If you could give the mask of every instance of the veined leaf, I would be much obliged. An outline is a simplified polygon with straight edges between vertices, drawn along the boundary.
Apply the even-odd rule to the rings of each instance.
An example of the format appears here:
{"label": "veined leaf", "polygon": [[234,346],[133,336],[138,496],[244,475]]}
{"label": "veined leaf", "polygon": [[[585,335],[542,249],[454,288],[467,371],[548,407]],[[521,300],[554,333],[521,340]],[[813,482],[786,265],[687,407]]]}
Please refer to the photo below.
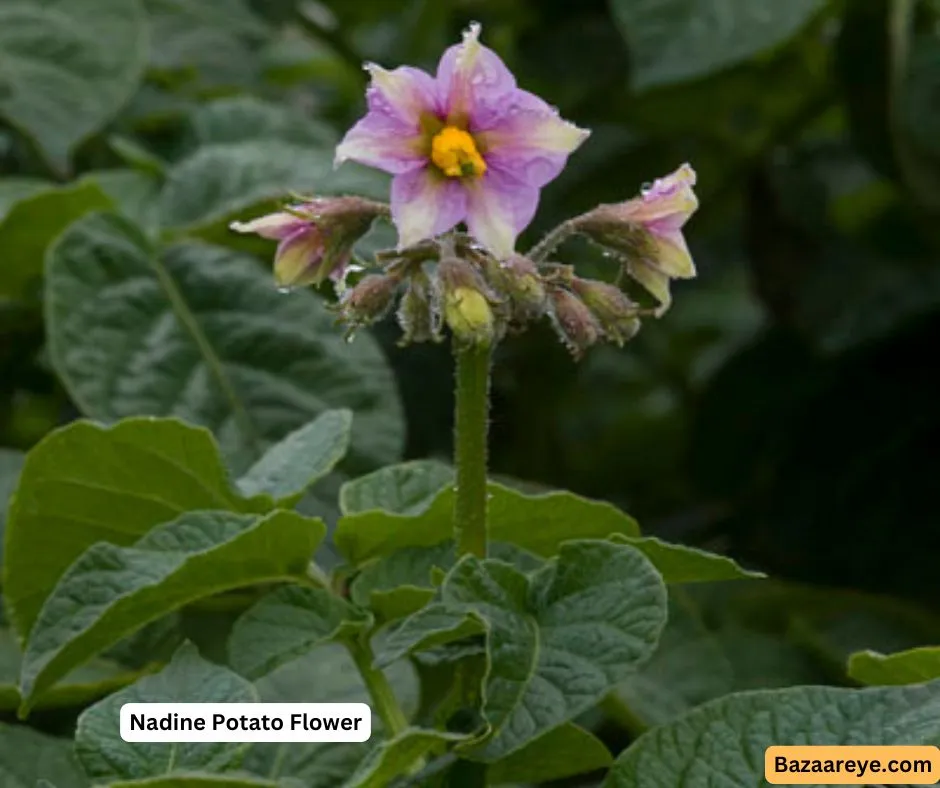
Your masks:
{"label": "veined leaf", "polygon": [[588,709],[652,654],[666,621],[666,590],[661,578],[645,557],[633,548],[593,539],[562,544],[559,555],[528,576],[504,562],[463,557],[445,578],[432,604],[405,620],[389,636],[376,661],[381,665],[417,648],[449,642],[469,635],[468,629],[482,623],[486,630],[489,669],[485,683],[483,712],[492,729],[492,737],[472,755],[491,763],[519,750],[533,740]]}
{"label": "veined leaf", "polygon": [[120,708],[127,703],[242,703],[257,702],[258,696],[251,684],[227,669],[203,660],[194,645],[187,643],[180,647],[169,664],[159,673],[144,678],[133,685],[106,698],[83,712],[78,721],[75,749],[84,769],[95,784],[154,778],[177,771],[184,772],[204,771],[219,772],[234,768],[247,748],[247,744],[226,742],[186,743],[127,743],[120,737]]}
{"label": "veined leaf", "polygon": [[241,515],[228,512],[200,512],[196,510],[152,530],[130,548],[101,542],[88,549],[66,572],[44,604],[26,645],[21,676],[22,714],[30,710],[36,697],[63,675],[146,624],[203,597],[254,584],[304,577],[310,560],[326,529],[322,522],[281,510],[267,515]]}
{"label": "veined leaf", "polygon": [[620,755],[601,788],[631,788],[685,785],[691,772],[708,775],[713,784],[764,785],[764,752],[768,746],[784,743],[807,745],[896,745],[935,744],[940,733],[940,681],[911,687],[861,690],[824,687],[800,687],[739,693],[706,703],[672,723],[650,730]]}
{"label": "veined leaf", "polygon": [[68,173],[71,154],[75,146],[110,120],[133,93],[143,73],[147,49],[147,26],[140,4],[135,0],[87,0],[80,4],[63,0],[45,0],[39,3],[28,0],[7,0],[0,7],[0,50],[3,54],[3,92],[0,96],[0,114],[33,139],[44,156],[59,173]]}
{"label": "veined leaf", "polygon": [[179,244],[159,251],[130,223],[115,216],[95,215],[76,223],[59,241],[47,261],[46,302],[51,361],[77,403],[90,416],[107,422],[131,415],[175,415],[212,429],[236,474],[246,471],[270,446],[332,407],[349,408],[355,416],[347,472],[362,472],[397,459],[403,445],[403,417],[392,374],[376,343],[365,333],[349,345],[333,327],[333,318],[316,295],[304,290],[282,295],[254,259],[200,243]]}

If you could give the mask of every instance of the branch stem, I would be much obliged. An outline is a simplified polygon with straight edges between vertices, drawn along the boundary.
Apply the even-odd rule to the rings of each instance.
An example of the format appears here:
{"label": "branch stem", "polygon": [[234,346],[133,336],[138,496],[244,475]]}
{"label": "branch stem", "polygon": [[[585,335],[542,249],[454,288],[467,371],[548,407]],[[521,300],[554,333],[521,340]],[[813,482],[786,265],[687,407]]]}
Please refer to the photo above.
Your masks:
{"label": "branch stem", "polygon": [[386,730],[388,738],[392,738],[405,730],[408,726],[408,721],[392,690],[384,673],[373,666],[374,656],[370,645],[366,642],[357,640],[348,644],[348,648],[366,687],[373,705]]}

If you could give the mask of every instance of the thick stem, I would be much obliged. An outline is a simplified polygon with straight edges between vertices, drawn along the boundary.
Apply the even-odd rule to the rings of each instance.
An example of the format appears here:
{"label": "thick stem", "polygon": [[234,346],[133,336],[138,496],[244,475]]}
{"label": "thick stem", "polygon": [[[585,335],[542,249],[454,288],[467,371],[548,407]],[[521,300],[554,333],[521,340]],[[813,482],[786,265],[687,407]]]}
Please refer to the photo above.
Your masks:
{"label": "thick stem", "polygon": [[455,459],[456,473],[456,494],[454,514],[454,528],[458,555],[471,554],[484,559],[487,551],[487,444],[491,347],[455,348],[456,366]]}
{"label": "thick stem", "polygon": [[408,727],[408,721],[397,700],[383,672],[373,666],[373,654],[371,648],[367,642],[357,641],[347,645],[366,686],[372,703],[385,727],[389,739],[396,736]]}

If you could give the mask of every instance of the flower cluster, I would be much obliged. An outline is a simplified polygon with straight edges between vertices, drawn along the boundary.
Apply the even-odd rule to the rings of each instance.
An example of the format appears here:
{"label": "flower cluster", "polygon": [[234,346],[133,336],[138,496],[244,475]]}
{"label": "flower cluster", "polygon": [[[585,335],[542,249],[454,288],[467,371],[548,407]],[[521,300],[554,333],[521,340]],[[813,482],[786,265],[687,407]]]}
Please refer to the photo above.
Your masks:
{"label": "flower cluster", "polygon": [[[280,286],[320,284],[328,278],[338,285],[337,315],[351,333],[394,313],[403,332],[402,344],[441,341],[446,326],[458,344],[492,344],[547,317],[575,358],[601,340],[622,345],[637,334],[643,315],[661,316],[671,304],[670,280],[695,276],[695,268],[681,230],[697,208],[694,170],[687,164],[642,190],[638,197],[616,204],[605,204],[563,223],[525,255],[515,250],[516,239],[535,214],[540,188],[558,175],[569,156],[589,134],[560,118],[556,110],[520,88],[497,55],[479,43],[479,25],[472,25],[460,44],[445,51],[434,77],[413,68],[384,69],[369,65],[368,114],[351,129],[337,149],[337,163],[351,159],[393,174],[390,207],[356,197],[317,198],[288,205],[282,211],[231,227],[279,241],[274,274]],[[552,259],[561,242],[578,234],[603,248],[618,264],[613,283],[580,278],[572,267]],[[390,217],[398,231],[398,245],[353,268],[349,267],[355,245],[379,217]],[[656,299],[656,307],[641,307],[620,287],[625,274]]]}

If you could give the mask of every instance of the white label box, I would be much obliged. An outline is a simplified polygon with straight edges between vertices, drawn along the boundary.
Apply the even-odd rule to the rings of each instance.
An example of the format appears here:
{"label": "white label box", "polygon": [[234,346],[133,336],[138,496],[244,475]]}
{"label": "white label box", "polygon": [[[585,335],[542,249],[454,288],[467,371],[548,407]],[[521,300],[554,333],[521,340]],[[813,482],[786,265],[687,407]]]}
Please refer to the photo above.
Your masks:
{"label": "white label box", "polygon": [[127,742],[155,742],[174,743],[197,742],[364,742],[371,738],[372,716],[370,707],[363,703],[126,703],[120,709],[120,730],[122,739]]}

